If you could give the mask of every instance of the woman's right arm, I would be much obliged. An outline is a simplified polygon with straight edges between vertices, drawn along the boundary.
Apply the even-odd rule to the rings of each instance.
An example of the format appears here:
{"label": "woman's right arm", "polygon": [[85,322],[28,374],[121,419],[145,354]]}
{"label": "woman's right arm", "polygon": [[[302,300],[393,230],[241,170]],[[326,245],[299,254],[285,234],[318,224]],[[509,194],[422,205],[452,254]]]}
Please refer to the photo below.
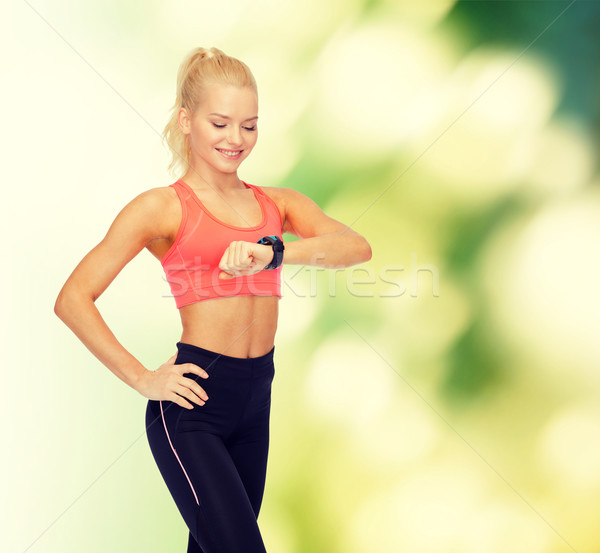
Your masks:
{"label": "woman's right arm", "polygon": [[199,403],[197,396],[205,396],[203,390],[191,379],[181,376],[183,371],[206,375],[205,371],[195,365],[185,364],[174,366],[170,364],[159,377],[158,371],[150,371],[122,346],[101,316],[95,302],[119,273],[151,240],[167,236],[165,209],[168,199],[164,190],[150,189],[138,195],[121,210],[113,222],[104,238],[78,264],[61,289],[55,303],[54,312],[75,334],[94,356],[121,380],[146,397],[153,399],[170,399],[185,407],[190,404],[174,393],[186,396],[191,401]]}

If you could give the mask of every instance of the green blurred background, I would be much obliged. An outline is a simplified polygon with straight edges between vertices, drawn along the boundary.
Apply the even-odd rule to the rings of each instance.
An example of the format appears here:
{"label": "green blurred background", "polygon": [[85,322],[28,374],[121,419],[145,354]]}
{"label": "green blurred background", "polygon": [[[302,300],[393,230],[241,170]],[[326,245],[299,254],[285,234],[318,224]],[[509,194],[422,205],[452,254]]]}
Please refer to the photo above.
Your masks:
{"label": "green blurred background", "polygon": [[[184,552],[188,533],[155,465],[144,434],[145,401],[101,365],[51,311],[58,291],[79,260],[101,240],[118,211],[142,190],[173,183],[160,134],[174,98],[176,71],[185,53],[195,46],[215,46],[249,64],[259,84],[260,130],[257,147],[238,173],[254,185],[294,187],[313,198],[325,211],[362,233],[372,245],[373,258],[364,265],[334,272],[286,265],[273,390],[271,446],[266,491],[259,522],[269,553],[547,553],[600,551],[600,388],[599,129],[600,2],[552,1],[350,0],[325,2],[231,0],[225,3],[152,0],[143,3],[14,1],[4,6],[2,41],[7,86],[3,87],[4,228],[9,264],[3,272],[3,430],[1,551],[20,553]],[[182,327],[159,262],[144,251],[127,266],[96,304],[119,340],[150,369],[172,356]]]}

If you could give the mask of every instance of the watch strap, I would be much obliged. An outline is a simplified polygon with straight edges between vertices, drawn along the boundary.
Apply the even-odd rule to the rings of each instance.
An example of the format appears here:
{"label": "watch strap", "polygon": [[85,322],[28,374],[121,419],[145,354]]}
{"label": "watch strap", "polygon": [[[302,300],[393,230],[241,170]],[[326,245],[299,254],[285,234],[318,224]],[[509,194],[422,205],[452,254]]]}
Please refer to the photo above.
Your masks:
{"label": "watch strap", "polygon": [[273,270],[278,268],[282,265],[283,259],[283,254],[285,247],[283,242],[280,237],[274,235],[270,235],[261,238],[257,243],[267,245],[271,245],[273,250],[273,257],[270,263],[265,266],[263,270]]}

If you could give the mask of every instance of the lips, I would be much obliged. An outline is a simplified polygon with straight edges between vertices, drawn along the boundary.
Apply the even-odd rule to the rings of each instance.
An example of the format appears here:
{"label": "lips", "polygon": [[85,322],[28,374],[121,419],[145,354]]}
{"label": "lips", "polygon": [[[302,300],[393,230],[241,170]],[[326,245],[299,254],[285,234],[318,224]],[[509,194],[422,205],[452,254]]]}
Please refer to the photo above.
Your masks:
{"label": "lips", "polygon": [[228,158],[231,159],[236,159],[240,156],[243,151],[244,150],[227,150],[216,148],[223,156]]}

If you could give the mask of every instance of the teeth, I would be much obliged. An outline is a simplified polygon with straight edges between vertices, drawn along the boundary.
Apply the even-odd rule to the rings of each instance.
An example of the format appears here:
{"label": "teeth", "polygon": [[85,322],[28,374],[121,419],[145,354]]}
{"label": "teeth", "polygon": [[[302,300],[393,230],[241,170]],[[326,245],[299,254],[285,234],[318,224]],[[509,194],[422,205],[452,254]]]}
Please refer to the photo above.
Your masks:
{"label": "teeth", "polygon": [[228,156],[233,157],[237,156],[241,151],[233,151],[233,152],[222,150],[218,150]]}

